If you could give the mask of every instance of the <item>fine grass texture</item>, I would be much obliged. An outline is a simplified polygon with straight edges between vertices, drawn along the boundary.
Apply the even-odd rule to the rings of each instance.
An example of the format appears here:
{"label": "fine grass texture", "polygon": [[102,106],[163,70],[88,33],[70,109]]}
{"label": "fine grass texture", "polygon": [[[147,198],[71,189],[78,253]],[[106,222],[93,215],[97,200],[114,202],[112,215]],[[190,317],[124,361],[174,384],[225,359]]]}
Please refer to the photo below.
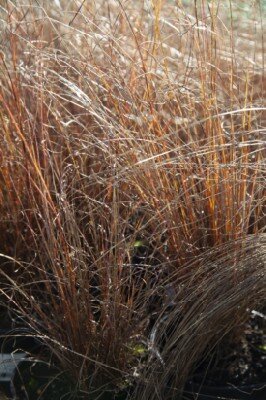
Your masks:
{"label": "fine grass texture", "polygon": [[69,374],[75,391],[97,399],[105,391],[115,392],[134,383],[132,398],[139,400],[181,398],[183,386],[199,360],[207,354],[223,336],[241,334],[243,321],[248,318],[247,309],[261,306],[265,297],[265,108],[263,100],[265,93],[263,2],[211,1],[90,1],[0,1],[0,167],[0,209],[1,301],[21,323],[28,326],[49,348],[57,365]]}

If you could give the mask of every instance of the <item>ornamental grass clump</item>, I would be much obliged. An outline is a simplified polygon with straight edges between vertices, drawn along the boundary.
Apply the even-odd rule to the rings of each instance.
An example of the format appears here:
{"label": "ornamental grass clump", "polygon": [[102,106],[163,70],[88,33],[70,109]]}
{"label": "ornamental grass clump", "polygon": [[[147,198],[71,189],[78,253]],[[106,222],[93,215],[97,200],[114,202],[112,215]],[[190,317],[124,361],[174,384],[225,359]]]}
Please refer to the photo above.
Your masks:
{"label": "ornamental grass clump", "polygon": [[[113,1],[83,2],[79,1],[29,2],[1,1],[0,85],[0,204],[1,302],[9,309],[15,324],[25,324],[49,349],[54,363],[69,375],[77,393],[96,398],[106,391],[113,393],[134,384],[132,398],[155,399],[181,395],[185,381],[201,358],[214,347],[220,337],[231,332],[248,317],[245,309],[262,304],[265,264],[265,112],[263,93],[265,88],[263,26],[263,3],[246,4],[242,8],[235,2],[195,1],[192,7],[188,2],[156,1]],[[156,377],[156,392],[151,389]]]}
{"label": "ornamental grass clump", "polygon": [[[154,332],[152,345],[156,351],[147,364],[144,374],[135,391],[134,398],[143,400],[164,398],[175,399],[183,399],[191,392],[189,387],[183,392],[188,376],[192,376],[199,363],[208,358],[212,353],[214,357],[217,346],[225,344],[228,337],[235,346],[241,339],[241,335],[250,316],[250,311],[262,307],[265,302],[265,263],[266,251],[265,233],[257,237],[249,234],[246,240],[219,246],[202,254],[196,262],[190,262],[182,278],[176,275],[176,282],[179,287],[177,292],[172,301],[175,303],[170,312],[165,306],[158,317]],[[236,249],[237,243],[240,247]]]}

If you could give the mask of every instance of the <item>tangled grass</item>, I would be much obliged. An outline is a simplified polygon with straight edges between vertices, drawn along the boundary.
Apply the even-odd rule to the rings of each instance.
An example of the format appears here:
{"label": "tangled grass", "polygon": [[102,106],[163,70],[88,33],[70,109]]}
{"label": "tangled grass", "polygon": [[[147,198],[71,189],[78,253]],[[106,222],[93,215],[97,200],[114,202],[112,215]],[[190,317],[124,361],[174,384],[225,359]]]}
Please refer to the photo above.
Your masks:
{"label": "tangled grass", "polygon": [[[263,3],[211,2],[151,1],[80,1],[28,2],[0,1],[1,56],[0,119],[1,148],[0,153],[0,242],[2,283],[1,290],[2,302],[48,346],[61,369],[67,371],[78,391],[97,398],[105,391],[114,391],[132,382],[140,382],[132,397],[140,400],[166,398],[165,386],[176,387],[180,396],[187,377],[201,357],[217,343],[219,337],[232,332],[247,316],[247,309],[263,302],[265,278],[265,109],[263,98],[265,89]],[[147,360],[141,361],[134,350],[140,343],[148,354]],[[169,399],[179,394],[169,390]],[[166,312],[173,304],[174,312]]]}

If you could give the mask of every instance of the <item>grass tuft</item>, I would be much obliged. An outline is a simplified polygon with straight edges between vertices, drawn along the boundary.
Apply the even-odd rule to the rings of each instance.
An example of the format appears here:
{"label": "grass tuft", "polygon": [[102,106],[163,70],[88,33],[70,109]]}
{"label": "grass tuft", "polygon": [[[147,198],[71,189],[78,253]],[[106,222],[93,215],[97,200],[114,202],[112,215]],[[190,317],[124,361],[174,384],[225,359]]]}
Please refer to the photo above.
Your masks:
{"label": "grass tuft", "polygon": [[68,373],[75,386],[85,394],[96,398],[104,391],[116,391],[133,383],[137,388],[131,398],[146,400],[178,396],[166,388],[170,385],[181,393],[187,378],[197,363],[224,336],[238,329],[247,317],[246,309],[262,305],[265,265],[265,108],[263,100],[265,94],[263,2],[168,1],[78,1],[30,2],[0,1],[0,141],[0,213],[1,303],[9,309],[15,324],[28,325],[50,350],[55,363]]}

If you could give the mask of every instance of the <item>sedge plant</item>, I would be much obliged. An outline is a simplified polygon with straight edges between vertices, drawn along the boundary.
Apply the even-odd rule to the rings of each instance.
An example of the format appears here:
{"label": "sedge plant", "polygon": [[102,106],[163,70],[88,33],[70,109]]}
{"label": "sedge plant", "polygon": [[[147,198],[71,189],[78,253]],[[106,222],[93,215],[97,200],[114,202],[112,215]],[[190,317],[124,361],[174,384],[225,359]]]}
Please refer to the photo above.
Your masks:
{"label": "sedge plant", "polygon": [[[265,218],[265,107],[263,103],[264,76],[263,4],[246,4],[242,8],[235,2],[195,1],[193,5],[178,1],[83,1],[25,2],[1,1],[1,77],[0,106],[1,144],[0,156],[1,262],[1,302],[49,348],[55,363],[69,375],[77,391],[90,398],[101,398],[101,393],[118,391],[134,382],[139,382],[132,398],[153,399],[180,396],[186,379],[202,356],[214,346],[222,332],[228,334],[248,317],[246,309],[262,303],[265,261]],[[157,391],[152,390],[155,377]],[[168,386],[178,388],[174,394]]]}

